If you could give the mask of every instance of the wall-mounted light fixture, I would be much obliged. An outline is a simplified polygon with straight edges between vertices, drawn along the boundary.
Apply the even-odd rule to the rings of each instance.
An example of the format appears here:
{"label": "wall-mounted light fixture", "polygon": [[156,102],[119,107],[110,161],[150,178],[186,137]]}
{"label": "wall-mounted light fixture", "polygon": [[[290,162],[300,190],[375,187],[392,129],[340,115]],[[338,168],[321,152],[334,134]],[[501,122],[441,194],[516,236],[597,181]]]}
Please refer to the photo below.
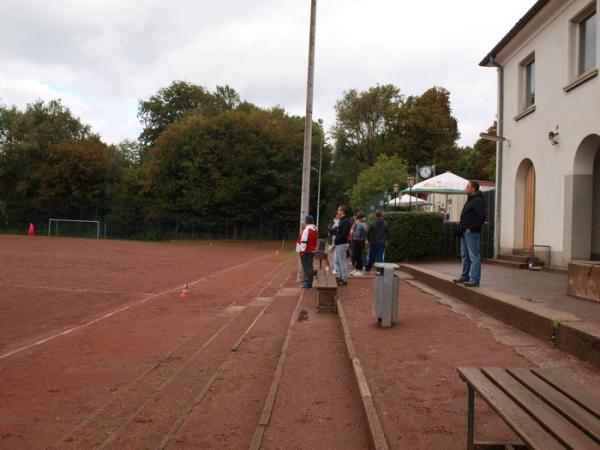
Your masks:
{"label": "wall-mounted light fixture", "polygon": [[559,134],[558,129],[558,124],[555,129],[555,131],[550,131],[548,134],[548,139],[551,143],[552,145],[556,145],[559,143],[558,138]]}
{"label": "wall-mounted light fixture", "polygon": [[480,132],[479,137],[485,140],[491,141],[497,143],[504,141],[505,140],[510,148],[511,144],[510,140],[504,137],[502,137],[485,133],[481,133]]}

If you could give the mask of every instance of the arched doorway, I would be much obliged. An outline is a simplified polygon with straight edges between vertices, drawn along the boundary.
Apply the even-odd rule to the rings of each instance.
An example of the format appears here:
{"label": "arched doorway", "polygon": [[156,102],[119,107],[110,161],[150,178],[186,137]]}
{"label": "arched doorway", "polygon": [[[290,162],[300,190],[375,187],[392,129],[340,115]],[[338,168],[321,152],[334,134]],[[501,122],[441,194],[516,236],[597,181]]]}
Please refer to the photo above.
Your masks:
{"label": "arched doorway", "polygon": [[534,166],[531,163],[527,169],[525,184],[524,216],[524,228],[523,249],[529,250],[533,250],[534,242],[535,218],[535,183],[536,179]]}
{"label": "arched doorway", "polygon": [[592,259],[600,259],[600,135],[592,134],[583,139],[578,148],[574,159],[573,174],[566,177],[565,192],[565,219],[569,221],[566,223],[564,241],[566,250],[570,250],[570,258],[587,260]]}
{"label": "arched doorway", "polygon": [[520,164],[516,172],[515,185],[515,217],[514,240],[514,248],[532,251],[535,241],[535,218],[536,196],[536,177],[535,168],[531,160],[525,159]]}

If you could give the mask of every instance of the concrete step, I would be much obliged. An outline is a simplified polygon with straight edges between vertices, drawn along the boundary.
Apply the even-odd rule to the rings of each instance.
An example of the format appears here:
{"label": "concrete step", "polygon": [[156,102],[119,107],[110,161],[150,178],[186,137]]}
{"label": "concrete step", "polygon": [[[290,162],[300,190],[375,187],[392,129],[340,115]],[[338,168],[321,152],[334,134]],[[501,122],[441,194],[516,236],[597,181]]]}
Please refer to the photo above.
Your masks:
{"label": "concrete step", "polygon": [[528,269],[528,263],[501,259],[493,259],[489,258],[491,259],[484,259],[483,261],[488,264],[498,265],[501,266],[516,269]]}
{"label": "concrete step", "polygon": [[517,262],[523,263],[527,263],[530,256],[520,255],[498,255],[498,259],[501,260]]}
{"label": "concrete step", "polygon": [[531,250],[523,249],[513,249],[513,255],[517,256],[521,256],[532,257],[534,256],[533,252]]}

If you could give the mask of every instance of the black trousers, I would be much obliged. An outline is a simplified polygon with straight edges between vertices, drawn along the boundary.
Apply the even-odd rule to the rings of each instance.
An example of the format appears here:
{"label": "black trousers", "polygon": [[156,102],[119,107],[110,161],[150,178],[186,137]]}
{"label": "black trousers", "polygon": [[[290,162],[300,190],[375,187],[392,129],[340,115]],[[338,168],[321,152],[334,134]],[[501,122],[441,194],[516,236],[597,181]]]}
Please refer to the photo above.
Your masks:
{"label": "black trousers", "polygon": [[305,275],[305,282],[312,286],[313,282],[314,273],[313,268],[313,263],[314,253],[305,253],[300,255],[301,262]]}
{"label": "black trousers", "polygon": [[365,241],[360,241],[354,240],[352,250],[352,261],[353,259],[355,269],[361,271],[363,270],[363,257],[365,245]]}

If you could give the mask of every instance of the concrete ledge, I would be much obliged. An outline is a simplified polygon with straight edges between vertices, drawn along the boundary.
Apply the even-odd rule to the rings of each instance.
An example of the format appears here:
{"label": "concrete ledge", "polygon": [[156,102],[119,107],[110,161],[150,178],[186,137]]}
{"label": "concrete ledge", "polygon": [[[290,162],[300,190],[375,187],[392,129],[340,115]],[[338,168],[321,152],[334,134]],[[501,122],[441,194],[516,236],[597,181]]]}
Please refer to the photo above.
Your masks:
{"label": "concrete ledge", "polygon": [[533,304],[515,296],[494,289],[482,287],[478,288],[467,288],[461,285],[453,283],[452,278],[447,275],[415,265],[407,264],[400,264],[400,270],[409,273],[417,280],[426,284],[439,291],[452,296],[509,325],[544,341],[549,343],[553,342],[556,347],[581,359],[600,366],[600,325],[583,321],[578,317],[570,313],[556,310],[537,304]]}
{"label": "concrete ledge", "polygon": [[371,394],[366,377],[362,368],[360,360],[357,355],[355,349],[350,333],[342,303],[338,297],[337,302],[338,316],[341,324],[350,361],[352,365],[355,378],[361,397],[364,412],[367,419],[372,448],[379,450],[388,450],[389,447]]}

